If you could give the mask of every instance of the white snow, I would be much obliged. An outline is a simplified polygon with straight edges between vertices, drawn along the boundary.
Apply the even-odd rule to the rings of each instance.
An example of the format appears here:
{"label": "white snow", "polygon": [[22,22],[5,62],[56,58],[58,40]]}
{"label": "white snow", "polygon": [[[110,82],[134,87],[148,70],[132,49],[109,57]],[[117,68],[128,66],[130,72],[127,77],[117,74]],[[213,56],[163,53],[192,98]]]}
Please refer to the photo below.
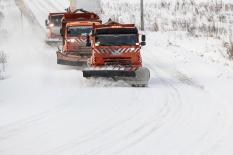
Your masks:
{"label": "white snow", "polygon": [[100,1],[102,0],[89,0],[87,4],[87,1],[85,0],[71,0],[71,7],[74,7],[74,9],[81,9],[79,8],[89,11],[99,13],[101,13],[101,9],[100,4],[101,6]]}
{"label": "white snow", "polygon": [[[44,42],[44,30],[38,27],[38,25],[26,16],[21,17],[19,9],[15,5],[14,0],[0,0],[0,6],[5,17],[3,27],[7,32],[7,36],[0,44],[0,50],[4,50],[9,57],[6,71],[9,78],[0,81],[0,155],[9,155],[93,155],[97,154],[106,155],[118,154],[127,155],[210,155],[232,155],[233,151],[232,145],[233,141],[233,100],[232,96],[233,88],[233,63],[227,59],[226,51],[220,40],[203,37],[196,38],[188,36],[185,32],[154,32],[146,31],[148,45],[142,48],[143,64],[151,70],[151,79],[148,88],[131,88],[122,82],[106,81],[105,79],[87,80],[82,78],[82,73],[77,68],[60,66],[56,64],[56,48],[49,47]],[[49,11],[53,10],[57,11],[62,10],[67,2],[48,0],[25,0],[26,4],[42,27]]]}
{"label": "white snow", "polygon": [[69,7],[69,1],[67,0],[56,0],[55,2],[50,0],[51,1],[45,0],[15,0],[18,1],[25,1],[25,3],[26,7],[36,16],[34,16],[41,26],[42,27],[44,28],[45,26],[45,19],[49,18],[48,17],[48,13],[51,12],[65,12],[65,9]]}

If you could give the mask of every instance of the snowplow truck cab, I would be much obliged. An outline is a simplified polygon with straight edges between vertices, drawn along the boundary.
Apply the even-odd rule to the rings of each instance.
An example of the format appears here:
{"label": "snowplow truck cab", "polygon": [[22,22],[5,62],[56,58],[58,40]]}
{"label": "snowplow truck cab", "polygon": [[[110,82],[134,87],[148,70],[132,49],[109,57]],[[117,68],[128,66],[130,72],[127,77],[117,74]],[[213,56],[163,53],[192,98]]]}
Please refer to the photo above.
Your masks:
{"label": "snowplow truck cab", "polygon": [[92,55],[88,62],[88,68],[83,71],[83,77],[89,78],[92,77],[105,77],[117,79],[126,81],[133,86],[147,86],[150,77],[150,73],[148,69],[142,66],[142,60],[140,51],[142,46],[146,45],[145,39],[145,35],[140,36],[137,27],[133,24],[121,24],[111,21],[107,23],[102,25],[94,25],[93,29],[88,41],[87,40],[87,45],[91,45],[92,49]]}
{"label": "snowplow truck cab", "polygon": [[61,23],[63,22],[61,22],[64,15],[64,13],[49,13],[48,17],[49,18],[45,20],[45,24],[47,31],[46,43],[50,44],[50,45],[62,43],[62,39],[60,33]]}
{"label": "snowplow truck cab", "polygon": [[87,59],[90,58],[92,53],[91,48],[86,45],[89,34],[92,30],[92,28],[93,24],[97,25],[101,24],[101,21],[98,15],[94,13],[83,10],[77,10],[79,11],[64,14],[64,17],[62,21],[62,27],[60,31],[62,37],[63,43],[63,50],[58,51],[57,54],[57,62],[58,64],[74,66],[86,66],[87,62]]}

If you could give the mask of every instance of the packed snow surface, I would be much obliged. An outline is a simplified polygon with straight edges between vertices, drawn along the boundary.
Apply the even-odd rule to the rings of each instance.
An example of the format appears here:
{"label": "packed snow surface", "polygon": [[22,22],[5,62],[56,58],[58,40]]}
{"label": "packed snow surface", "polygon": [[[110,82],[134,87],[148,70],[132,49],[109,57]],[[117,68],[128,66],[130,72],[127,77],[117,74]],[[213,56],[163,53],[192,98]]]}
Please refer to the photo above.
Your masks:
{"label": "packed snow surface", "polygon": [[[232,62],[228,61],[221,41],[211,38],[195,38],[187,36],[185,32],[145,32],[147,36],[147,46],[143,47],[142,52],[144,66],[149,68],[151,72],[151,79],[148,88],[131,88],[121,80],[117,82],[105,79],[83,79],[81,71],[74,67],[64,67],[56,64],[56,48],[50,47],[44,43],[44,19],[49,11],[61,11],[66,7],[67,1],[43,0],[17,0],[20,5],[16,6],[14,0],[0,0],[1,13],[5,16],[2,27],[7,33],[5,39],[1,38],[0,49],[6,52],[8,56],[8,61],[6,71],[7,79],[0,81],[0,155],[7,155],[110,155],[114,154],[133,155],[232,155],[233,151],[233,100],[232,96],[233,88],[233,79]],[[22,17],[19,8],[27,9]],[[33,13],[34,19],[27,12]]]}

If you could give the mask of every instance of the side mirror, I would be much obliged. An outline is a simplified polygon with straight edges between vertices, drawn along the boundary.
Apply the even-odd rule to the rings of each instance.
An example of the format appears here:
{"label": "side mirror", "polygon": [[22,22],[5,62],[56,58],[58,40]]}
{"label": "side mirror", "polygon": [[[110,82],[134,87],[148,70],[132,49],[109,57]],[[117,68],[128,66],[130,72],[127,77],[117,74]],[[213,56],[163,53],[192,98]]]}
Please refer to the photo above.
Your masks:
{"label": "side mirror", "polygon": [[144,35],[141,36],[141,41],[144,42],[146,41],[146,36]]}
{"label": "side mirror", "polygon": [[87,39],[86,44],[87,47],[91,47],[90,37],[91,36],[87,35]]}
{"label": "side mirror", "polygon": [[48,20],[45,20],[45,26],[48,27]]}
{"label": "side mirror", "polygon": [[146,44],[146,42],[141,42],[140,44],[141,46],[145,46]]}
{"label": "side mirror", "polygon": [[62,28],[61,27],[60,32],[61,36],[63,37],[64,36],[64,32]]}

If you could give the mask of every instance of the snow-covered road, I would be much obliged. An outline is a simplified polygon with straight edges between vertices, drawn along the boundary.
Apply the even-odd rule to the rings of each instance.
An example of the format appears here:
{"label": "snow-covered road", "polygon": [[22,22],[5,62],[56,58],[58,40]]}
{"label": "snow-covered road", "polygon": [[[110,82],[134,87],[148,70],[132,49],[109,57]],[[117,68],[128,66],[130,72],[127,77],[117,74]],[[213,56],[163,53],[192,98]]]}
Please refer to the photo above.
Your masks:
{"label": "snow-covered road", "polygon": [[[205,54],[201,47],[212,49],[218,48],[218,41],[212,40],[199,40],[188,37],[182,33],[174,41],[172,37],[178,34],[146,32],[148,44],[143,50],[143,57],[144,65],[150,68],[152,75],[149,88],[131,88],[121,82],[105,81],[100,79],[96,81],[83,79],[80,71],[75,68],[60,66],[56,65],[56,48],[49,47],[44,42],[44,33],[35,22],[32,22],[30,17],[21,16],[20,12],[16,5],[14,0],[0,0],[0,5],[5,16],[4,27],[9,35],[0,44],[0,48],[8,54],[9,58],[7,69],[8,79],[0,81],[0,155],[93,155],[97,154],[106,155],[116,154],[131,155],[140,155],[144,154],[153,155],[231,155],[233,151],[232,144],[233,140],[233,99],[231,98],[233,90],[233,72],[231,63],[227,66],[219,62],[213,62],[212,57]],[[29,7],[38,22],[42,25],[43,19],[48,10],[54,9],[58,12],[66,2],[49,0],[25,0],[25,6]]]}

